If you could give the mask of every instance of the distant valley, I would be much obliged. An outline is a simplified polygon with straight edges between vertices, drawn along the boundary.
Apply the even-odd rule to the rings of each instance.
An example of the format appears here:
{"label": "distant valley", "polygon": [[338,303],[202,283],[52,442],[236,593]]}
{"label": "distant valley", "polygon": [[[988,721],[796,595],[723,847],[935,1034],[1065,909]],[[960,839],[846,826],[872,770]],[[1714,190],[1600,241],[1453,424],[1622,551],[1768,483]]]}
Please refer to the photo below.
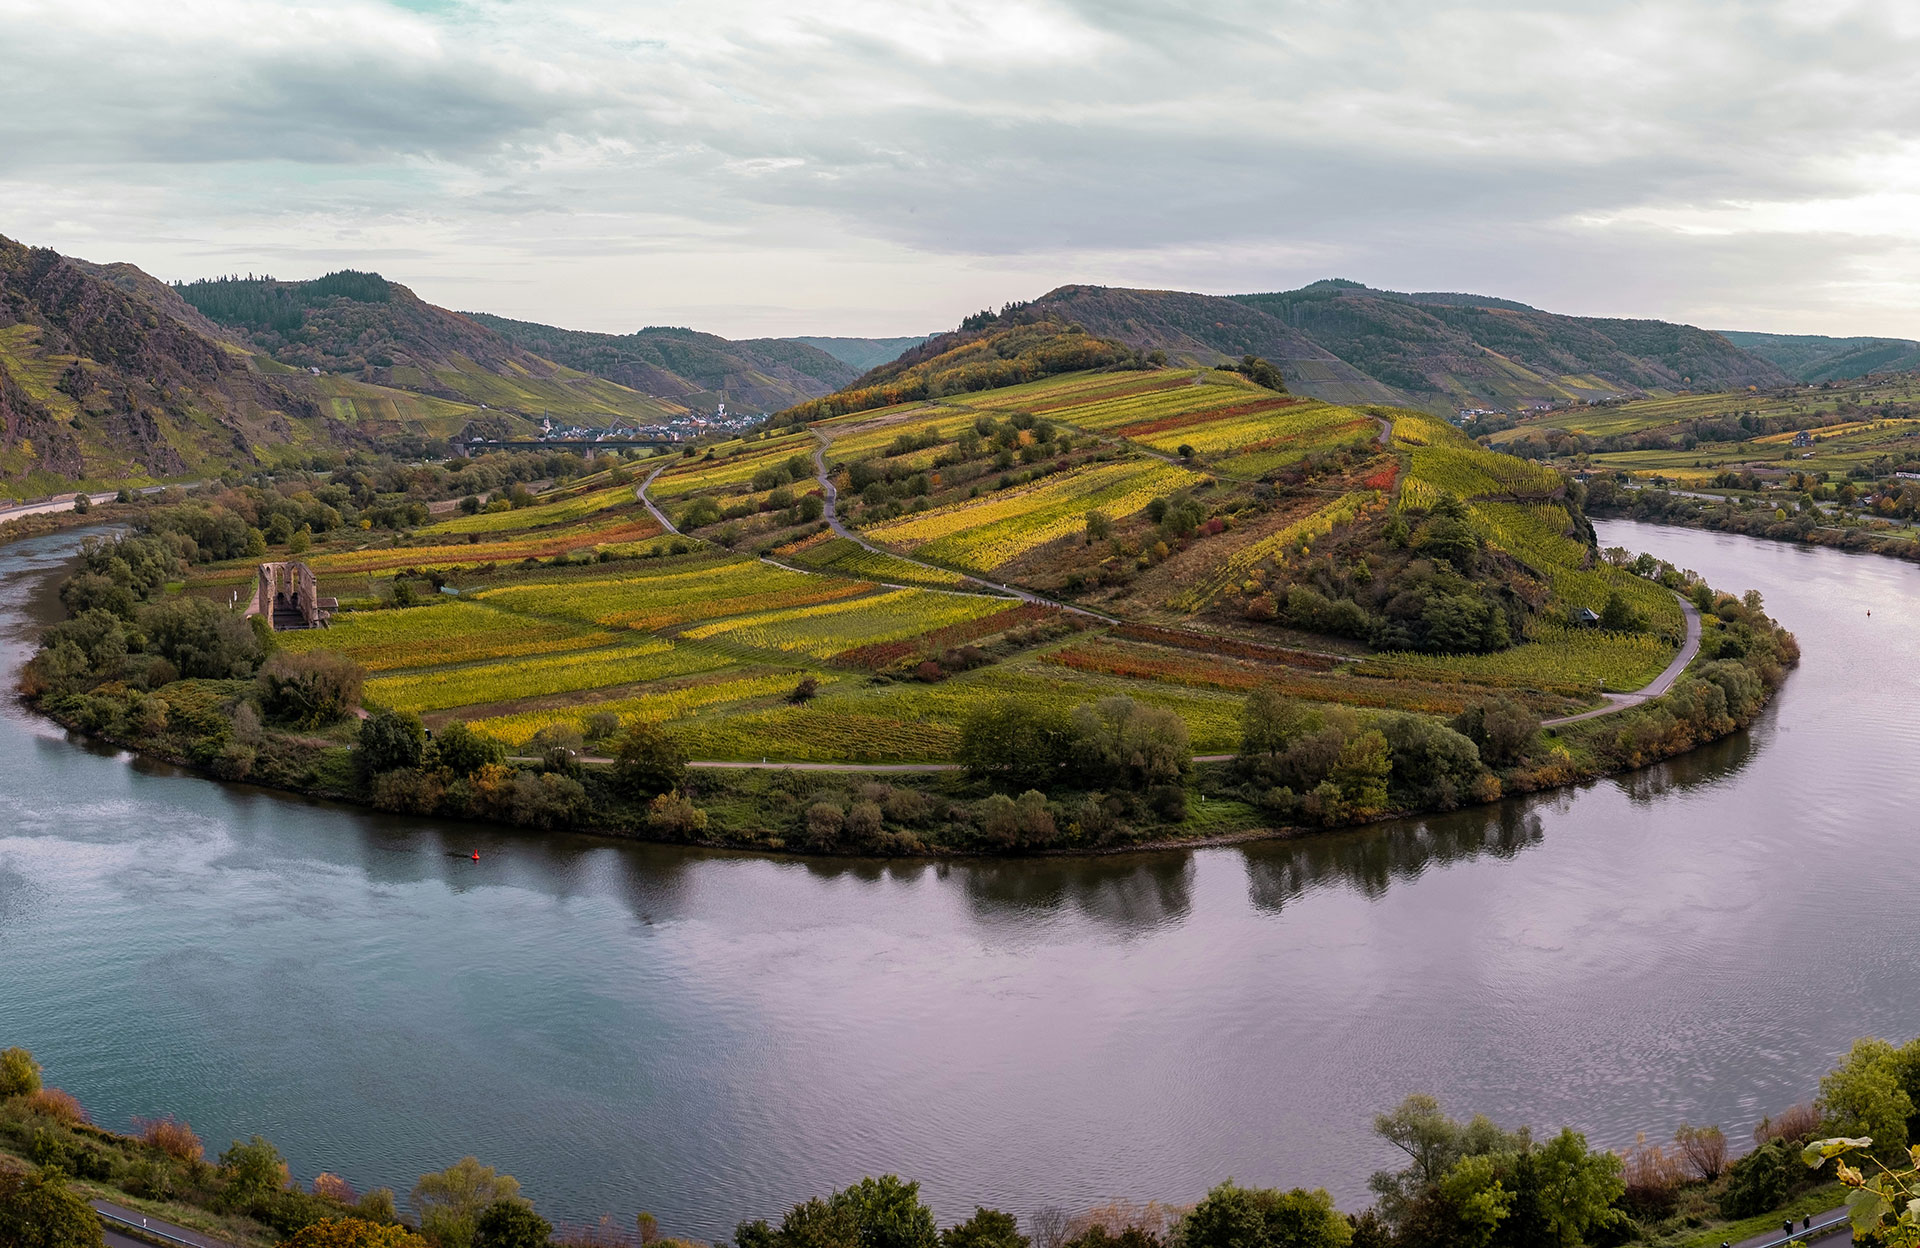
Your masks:
{"label": "distant valley", "polygon": [[[582,331],[435,306],[379,274],[346,270],[305,282],[234,276],[169,286],[129,264],[95,264],[0,238],[0,482],[19,495],[49,492],[83,481],[110,486],[309,461],[355,448],[422,449],[463,432],[531,437],[547,417],[558,426],[721,432],[749,419],[864,387],[876,392],[970,337],[966,327],[945,335],[868,338],[819,336],[733,340],[688,328],[653,326],[622,334]],[[1276,364],[1294,392],[1335,403],[1403,405],[1453,417],[1464,411],[1516,412],[1594,400],[1787,387],[1920,367],[1920,343],[1904,339],[1717,332],[1661,321],[1561,316],[1497,297],[1452,293],[1397,293],[1332,279],[1290,291],[1226,296],[1068,284],[1012,309],[1076,331],[1088,356],[1159,353],[1174,364],[1216,364],[1255,354]]]}

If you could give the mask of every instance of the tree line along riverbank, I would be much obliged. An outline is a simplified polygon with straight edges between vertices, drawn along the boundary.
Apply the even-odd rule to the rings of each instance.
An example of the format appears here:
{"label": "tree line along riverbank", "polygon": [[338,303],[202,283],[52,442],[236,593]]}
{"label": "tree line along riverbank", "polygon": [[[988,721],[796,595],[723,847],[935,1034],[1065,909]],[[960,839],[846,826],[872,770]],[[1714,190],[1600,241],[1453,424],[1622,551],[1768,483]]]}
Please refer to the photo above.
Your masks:
{"label": "tree line along riverbank", "polygon": [[[1798,655],[1793,638],[1766,616],[1757,594],[1738,599],[1650,560],[1655,580],[1687,593],[1705,619],[1698,657],[1667,694],[1634,708],[1546,730],[1525,703],[1489,690],[1450,717],[1324,705],[1258,686],[1238,705],[1234,754],[1197,761],[1180,716],[1121,695],[1072,708],[1011,699],[980,706],[962,722],[956,767],[921,771],[691,769],[672,725],[606,715],[585,733],[541,732],[516,747],[457,721],[430,735],[417,714],[363,705],[366,674],[355,660],[326,650],[287,652],[274,631],[207,598],[174,592],[186,562],[164,507],[144,513],[145,533],[87,540],[59,595],[69,618],[48,627],[19,678],[24,697],[69,728],[222,777],[402,812],[765,850],[874,854],[1072,852],[1346,825],[1544,789],[1667,758],[1742,727],[1765,705]],[[785,697],[805,696],[804,676]]]}
{"label": "tree line along riverbank", "polygon": [[[1702,1248],[1833,1208],[1849,1191],[1857,1228],[1895,1246],[1920,1240],[1920,1227],[1903,1200],[1916,1179],[1907,1145],[1920,1120],[1920,1040],[1902,1046],[1860,1040],[1820,1082],[1816,1097],[1763,1119],[1740,1156],[1719,1127],[1684,1124],[1620,1151],[1594,1149],[1572,1128],[1548,1133],[1450,1117],[1432,1097],[1416,1095],[1374,1119],[1375,1134],[1402,1157],[1401,1164],[1369,1176],[1370,1206],[1343,1213],[1323,1189],[1267,1188],[1224,1180],[1191,1205],[1122,1199],[1089,1209],[1042,1208],[1020,1217],[984,1207],[942,1230],[915,1183],[884,1175],[796,1205],[777,1218],[747,1218],[734,1229],[729,1248],[1460,1248],[1605,1248],[1626,1244]],[[388,1187],[362,1193],[334,1173],[296,1183],[276,1147],[256,1134],[213,1157],[189,1124],[169,1116],[136,1122],[130,1134],[98,1128],[72,1094],[44,1085],[41,1068],[24,1048],[0,1051],[0,1242],[11,1248],[90,1248],[101,1243],[100,1225],[86,1202],[104,1199],[154,1221],[244,1248],[281,1244],[294,1248],[707,1248],[693,1240],[670,1238],[647,1212],[585,1223],[548,1220],[515,1180],[470,1156],[419,1178],[403,1199]]]}

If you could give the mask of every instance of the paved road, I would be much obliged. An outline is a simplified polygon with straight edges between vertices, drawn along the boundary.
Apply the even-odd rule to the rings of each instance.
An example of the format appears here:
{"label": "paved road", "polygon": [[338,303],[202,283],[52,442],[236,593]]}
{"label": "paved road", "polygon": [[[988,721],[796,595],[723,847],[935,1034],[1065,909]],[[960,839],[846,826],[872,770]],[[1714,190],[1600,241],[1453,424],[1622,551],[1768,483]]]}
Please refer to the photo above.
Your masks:
{"label": "paved road", "polygon": [[[152,1248],[153,1244],[168,1244],[190,1248],[232,1248],[228,1243],[104,1200],[92,1200],[89,1205],[101,1216],[106,1242],[116,1248]],[[147,1238],[139,1238],[136,1228],[144,1228]]]}
{"label": "paved road", "polygon": [[1836,1248],[1843,1243],[1852,1243],[1851,1226],[1844,1205],[1813,1216],[1811,1229],[1803,1229],[1801,1220],[1795,1220],[1792,1234],[1788,1235],[1776,1229],[1739,1241],[1731,1248],[1776,1248],[1796,1242],[1808,1246],[1820,1245],[1824,1248]]}
{"label": "paved road", "polygon": [[[0,509],[0,522],[32,515],[69,511],[78,497],[78,493],[69,493],[55,496],[47,501],[19,505]],[[88,494],[90,502],[97,504],[112,502],[118,495],[117,491]],[[158,493],[170,487],[165,485],[144,487],[134,490],[135,494],[146,495]],[[190,489],[202,482],[182,483],[180,488]]]}
{"label": "paved road", "polygon": [[653,503],[648,494],[648,489],[656,478],[675,461],[671,457],[652,470],[640,486],[636,490],[636,498],[643,503],[651,514],[667,533],[679,535],[679,531],[662,511]]}
{"label": "paved road", "polygon": [[1680,603],[1685,619],[1686,628],[1685,641],[1679,653],[1662,673],[1642,689],[1629,693],[1610,693],[1605,695],[1608,705],[1574,715],[1541,721],[1543,727],[1559,726],[1609,714],[1637,705],[1667,693],[1699,651],[1702,634],[1702,621],[1698,611],[1691,602],[1681,597]]}

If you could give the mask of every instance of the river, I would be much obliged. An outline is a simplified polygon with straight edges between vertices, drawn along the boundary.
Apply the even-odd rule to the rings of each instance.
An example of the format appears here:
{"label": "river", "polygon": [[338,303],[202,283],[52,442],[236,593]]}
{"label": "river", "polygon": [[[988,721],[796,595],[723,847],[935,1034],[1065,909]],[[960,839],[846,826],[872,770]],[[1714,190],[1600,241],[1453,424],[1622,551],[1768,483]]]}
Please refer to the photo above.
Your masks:
{"label": "river", "polygon": [[[1612,521],[1601,542],[1651,550],[1734,590],[1757,588],[1804,645],[1804,663],[1754,729],[1668,765],[1572,791],[1305,841],[1096,859],[930,864],[769,859],[380,816],[207,781],[78,744],[10,704],[0,716],[0,1045],[27,1045],[104,1126],[170,1111],[186,1117],[215,1148],[256,1131],[279,1143],[300,1178],[331,1169],[359,1186],[395,1185],[471,1152],[515,1175],[550,1216],[657,1213],[668,1232],[710,1237],[873,1171],[916,1176],[944,1219],[983,1203],[1021,1212],[1121,1197],[1191,1201],[1218,1179],[1329,1187],[1349,1209],[1363,1205],[1366,1173],[1395,1159],[1369,1132],[1370,1116],[1418,1090],[1507,1124],[1573,1125],[1608,1146],[1667,1136],[1680,1121],[1721,1124],[1738,1144],[1759,1116],[1802,1098],[1855,1035],[1920,1033],[1920,855],[1915,855],[1919,577],[1906,562]],[[0,547],[0,626],[11,671],[74,538],[69,534]]]}

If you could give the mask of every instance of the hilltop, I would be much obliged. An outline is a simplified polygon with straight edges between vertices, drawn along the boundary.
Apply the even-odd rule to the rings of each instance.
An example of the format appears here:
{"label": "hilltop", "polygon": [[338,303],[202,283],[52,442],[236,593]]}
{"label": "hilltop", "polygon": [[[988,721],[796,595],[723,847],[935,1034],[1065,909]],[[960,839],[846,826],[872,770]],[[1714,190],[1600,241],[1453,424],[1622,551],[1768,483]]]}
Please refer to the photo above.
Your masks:
{"label": "hilltop", "polygon": [[805,342],[788,339],[731,340],[685,328],[651,327],[623,335],[568,330],[480,313],[466,313],[471,321],[542,357],[647,394],[706,409],[723,402],[736,411],[773,411],[828,392],[850,383],[861,370]]}
{"label": "hilltop", "polygon": [[78,479],[114,485],[219,472],[235,465],[268,465],[375,444],[396,437],[445,437],[457,432],[477,413],[468,405],[332,376],[315,377],[250,351],[155,280],[128,265],[96,266],[0,238],[0,480],[27,493],[61,488]]}
{"label": "hilltop", "polygon": [[1294,390],[1336,402],[1388,402],[1444,414],[1475,408],[1516,411],[1538,404],[1650,393],[1782,385],[1791,380],[1780,368],[1709,331],[1666,322],[1561,316],[1504,299],[1446,292],[1402,294],[1332,279],[1288,292],[1223,296],[1082,286],[1060,287],[1033,305],[1071,319],[1093,333],[1187,362],[1212,363],[1251,353],[1277,363]]}

